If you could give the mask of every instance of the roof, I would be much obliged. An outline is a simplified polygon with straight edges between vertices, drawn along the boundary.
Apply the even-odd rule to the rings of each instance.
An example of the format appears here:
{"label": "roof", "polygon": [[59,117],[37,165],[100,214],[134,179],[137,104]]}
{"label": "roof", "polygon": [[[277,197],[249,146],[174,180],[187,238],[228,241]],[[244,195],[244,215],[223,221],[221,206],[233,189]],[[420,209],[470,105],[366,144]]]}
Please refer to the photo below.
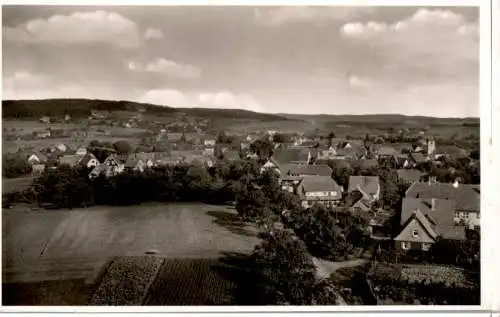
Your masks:
{"label": "roof", "polygon": [[282,166],[281,171],[283,174],[300,175],[311,175],[324,176],[331,177],[332,169],[328,165],[318,164],[311,165],[305,164],[286,164]]}
{"label": "roof", "polygon": [[29,153],[27,158],[31,157],[32,155],[36,155],[40,161],[47,161],[48,157],[42,153],[40,152],[32,152],[30,153]]}
{"label": "roof", "polygon": [[398,178],[400,179],[409,182],[416,182],[420,181],[420,179],[424,174],[424,173],[418,170],[414,169],[399,169],[397,170]]}
{"label": "roof", "polygon": [[79,163],[83,165],[87,165],[90,160],[92,159],[96,159],[96,158],[92,153],[88,153],[84,155],[81,159]]}
{"label": "roof", "polygon": [[275,149],[273,152],[272,158],[281,165],[282,164],[292,163],[299,162],[306,162],[308,161],[309,153],[309,149],[284,149],[278,148],[280,149]]}
{"label": "roof", "polygon": [[223,153],[224,158],[228,160],[239,160],[240,158],[239,152],[234,150],[228,150]]}
{"label": "roof", "polygon": [[394,155],[398,155],[398,152],[392,147],[387,146],[383,146],[378,149],[378,154],[381,155],[385,155],[389,156]]}
{"label": "roof", "polygon": [[79,163],[82,158],[82,156],[80,155],[64,155],[59,158],[59,164],[66,164],[71,166],[75,166]]}
{"label": "roof", "polygon": [[380,187],[379,177],[377,176],[350,176],[349,181],[348,192],[351,192],[360,189],[365,193],[369,195],[374,195],[379,191]]}
{"label": "roof", "polygon": [[311,177],[306,177],[302,180],[301,185],[305,192],[313,192],[336,191],[338,195],[330,197],[333,199],[340,199],[342,190],[340,186],[329,176],[309,176]]}
{"label": "roof", "polygon": [[412,217],[415,211],[418,211],[417,216],[421,215],[427,220],[424,223],[420,218],[419,221],[425,226],[430,226],[432,230],[446,239],[460,239],[465,238],[465,233],[464,228],[458,230],[459,226],[454,226],[454,214],[453,201],[445,199],[434,199],[434,211],[432,208],[432,199],[414,198],[404,198],[402,203],[401,222],[402,225],[406,224]]}
{"label": "roof", "polygon": [[458,155],[462,155],[467,156],[467,151],[463,149],[453,145],[449,145],[451,146],[440,146],[436,148],[435,153],[435,154],[439,154]]}
{"label": "roof", "polygon": [[422,163],[426,161],[426,157],[421,153],[411,153],[410,156],[415,163]]}
{"label": "roof", "polygon": [[406,240],[404,236],[405,229],[406,229],[413,219],[416,219],[419,224],[421,225],[431,238],[429,242],[433,240],[435,241],[439,234],[435,229],[433,225],[427,217],[419,210],[415,210],[410,216],[403,224],[403,228],[399,234],[393,239],[396,241]]}
{"label": "roof", "polygon": [[437,183],[416,182],[410,186],[406,193],[406,197],[421,198],[429,198],[448,199],[454,201],[454,209],[459,210],[480,212],[480,190],[479,185],[460,184],[456,187],[449,183],[443,183],[435,182]]}

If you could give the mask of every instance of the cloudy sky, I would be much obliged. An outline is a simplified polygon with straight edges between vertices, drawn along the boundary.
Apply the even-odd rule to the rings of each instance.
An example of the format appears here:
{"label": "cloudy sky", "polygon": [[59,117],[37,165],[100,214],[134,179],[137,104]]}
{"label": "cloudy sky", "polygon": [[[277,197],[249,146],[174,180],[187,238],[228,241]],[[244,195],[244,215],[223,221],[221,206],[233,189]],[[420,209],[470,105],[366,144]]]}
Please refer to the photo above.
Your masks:
{"label": "cloudy sky", "polygon": [[238,108],[269,113],[348,114],[396,113],[445,117],[479,116],[479,37],[477,8],[364,7],[159,7],[3,6],[3,99],[64,98],[68,97],[139,101],[178,107]]}

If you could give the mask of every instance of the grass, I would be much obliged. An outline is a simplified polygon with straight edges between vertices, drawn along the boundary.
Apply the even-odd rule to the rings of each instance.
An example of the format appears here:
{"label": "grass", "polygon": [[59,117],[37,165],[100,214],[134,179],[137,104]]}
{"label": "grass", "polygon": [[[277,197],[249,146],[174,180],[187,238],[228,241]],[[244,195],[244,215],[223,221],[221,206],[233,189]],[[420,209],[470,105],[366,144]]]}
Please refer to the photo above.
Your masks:
{"label": "grass", "polygon": [[4,178],[2,176],[2,193],[8,193],[16,191],[20,191],[29,188],[32,183],[34,179],[33,177],[29,176],[28,177],[10,178],[12,179]]}
{"label": "grass", "polygon": [[92,305],[141,305],[149,287],[154,280],[163,261],[162,258],[146,256],[140,257],[124,257],[116,259],[109,265],[105,274],[99,286],[93,296],[89,304]]}
{"label": "grass", "polygon": [[[157,203],[123,207],[95,207],[82,209],[33,212],[31,213],[11,211],[4,214],[4,221],[7,226],[3,234],[4,256],[15,261],[20,261],[25,258],[37,258],[43,253],[42,258],[106,258],[112,256],[125,256],[142,255],[152,249],[158,250],[158,256],[175,257],[205,258],[218,257],[221,251],[229,251],[242,252],[251,251],[259,239],[251,235],[243,235],[217,222],[217,218],[211,214],[219,213],[235,214],[231,207],[200,204],[161,204]],[[244,230],[245,226],[238,228]]]}

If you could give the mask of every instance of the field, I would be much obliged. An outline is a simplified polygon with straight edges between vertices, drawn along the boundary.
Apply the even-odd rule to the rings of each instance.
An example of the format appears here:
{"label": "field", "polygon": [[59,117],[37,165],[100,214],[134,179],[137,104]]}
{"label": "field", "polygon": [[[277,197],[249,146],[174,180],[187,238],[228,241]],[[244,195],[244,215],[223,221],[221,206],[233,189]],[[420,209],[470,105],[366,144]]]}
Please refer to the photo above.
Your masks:
{"label": "field", "polygon": [[[193,271],[197,276],[195,280],[187,283],[197,283],[202,280],[210,285],[210,281],[217,278],[207,272],[203,273],[203,266],[227,253],[250,253],[259,240],[256,236],[257,231],[255,227],[233,221],[236,214],[232,207],[197,204],[145,204],[131,207],[100,207],[72,210],[30,210],[17,205],[12,210],[3,210],[3,272],[4,292],[11,289],[12,293],[4,298],[7,304],[24,303],[55,305],[64,305],[70,303],[79,304],[78,295],[88,297],[97,288],[107,261],[116,257],[141,257],[150,252],[155,253],[155,257],[167,259],[158,276],[164,276],[156,282],[168,280],[183,266],[183,274]],[[165,299],[149,296],[147,302],[151,305]],[[166,287],[164,282],[154,287]],[[185,261],[181,266],[177,261]],[[67,294],[62,290],[68,288]]]}
{"label": "field", "polygon": [[415,264],[413,265],[405,264],[402,269],[401,274],[402,274],[401,278],[407,280],[411,283],[419,283],[422,281],[428,281],[434,283],[444,283],[447,285],[455,284],[461,286],[469,286],[471,283],[467,279],[466,272],[461,268],[452,266],[436,265],[421,265]]}
{"label": "field", "polygon": [[131,207],[101,207],[73,210],[42,211],[27,213],[19,213],[12,211],[4,215],[5,228],[3,233],[4,255],[9,263],[16,264],[25,259],[88,258],[141,255],[153,249],[158,255],[172,257],[194,257],[198,258],[217,257],[221,251],[251,251],[258,240],[255,236],[256,229],[252,227],[246,228],[234,228],[220,220],[232,216],[236,213],[230,207],[199,204],[145,204]]}
{"label": "field", "polygon": [[18,178],[9,179],[5,178],[2,178],[2,193],[8,193],[10,192],[23,190],[29,187],[32,183],[34,178],[32,177],[22,177]]}

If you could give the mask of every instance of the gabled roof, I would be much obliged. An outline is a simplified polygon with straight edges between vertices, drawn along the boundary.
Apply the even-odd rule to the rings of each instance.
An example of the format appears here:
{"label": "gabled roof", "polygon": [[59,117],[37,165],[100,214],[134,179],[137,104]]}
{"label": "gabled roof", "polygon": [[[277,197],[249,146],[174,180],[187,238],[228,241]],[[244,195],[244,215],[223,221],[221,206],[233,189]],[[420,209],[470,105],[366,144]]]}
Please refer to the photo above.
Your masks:
{"label": "gabled roof", "polygon": [[336,199],[340,199],[342,190],[340,186],[329,176],[310,176],[304,178],[301,183],[302,187],[305,192],[321,192],[336,191],[338,195],[333,197]]}
{"label": "gabled roof", "polygon": [[416,182],[420,181],[420,179],[424,174],[424,173],[418,170],[414,169],[399,169],[397,170],[398,178],[400,179],[409,182]]}
{"label": "gabled roof", "polygon": [[332,169],[328,165],[318,164],[311,165],[307,164],[287,164],[282,166],[281,171],[283,174],[298,175],[309,175],[324,176],[331,177],[332,173]]}
{"label": "gabled roof", "polygon": [[352,166],[358,166],[362,168],[362,169],[366,169],[376,167],[378,167],[378,161],[375,159],[362,159],[358,160],[352,160],[350,161]]}
{"label": "gabled roof", "polygon": [[416,182],[409,187],[406,193],[406,197],[421,198],[430,198],[447,199],[452,200],[454,204],[453,206],[455,210],[471,211],[480,212],[480,192],[479,185],[460,184],[455,188],[453,184],[445,183],[437,183]]}
{"label": "gabled roof", "polygon": [[95,159],[97,158],[91,153],[88,153],[84,155],[79,162],[81,164],[86,166],[90,160]]}
{"label": "gabled roof", "polygon": [[59,164],[64,164],[72,166],[76,166],[80,161],[82,158],[82,156],[80,155],[64,155],[59,158]]}
{"label": "gabled roof", "polygon": [[394,155],[398,155],[398,151],[397,151],[392,147],[387,146],[383,146],[378,149],[378,154],[381,155],[391,156]]}
{"label": "gabled roof", "polygon": [[403,225],[408,222],[408,221],[416,211],[424,216],[431,228],[439,235],[446,239],[460,239],[464,238],[465,231],[463,229],[456,229],[457,226],[454,225],[454,214],[453,201],[445,199],[434,199],[434,209],[432,209],[432,199],[410,198],[404,198],[403,200],[401,216],[401,224]]}
{"label": "gabled roof", "polygon": [[32,155],[36,155],[41,162],[47,161],[48,159],[48,157],[42,153],[40,152],[29,152],[28,156],[26,157],[28,158],[32,156]]}
{"label": "gabled roof", "polygon": [[379,177],[377,176],[350,176],[349,180],[348,193],[356,190],[360,190],[366,194],[371,195],[375,195],[380,188]]}
{"label": "gabled roof", "polygon": [[426,157],[421,153],[411,153],[410,156],[412,160],[416,163],[422,163],[426,161]]}
{"label": "gabled roof", "polygon": [[403,225],[403,229],[399,235],[394,238],[394,240],[398,241],[403,240],[405,239],[401,236],[410,222],[414,219],[416,219],[433,240],[437,240],[436,239],[439,235],[439,233],[434,230],[434,227],[426,216],[419,210],[415,210],[411,215],[405,222]]}

